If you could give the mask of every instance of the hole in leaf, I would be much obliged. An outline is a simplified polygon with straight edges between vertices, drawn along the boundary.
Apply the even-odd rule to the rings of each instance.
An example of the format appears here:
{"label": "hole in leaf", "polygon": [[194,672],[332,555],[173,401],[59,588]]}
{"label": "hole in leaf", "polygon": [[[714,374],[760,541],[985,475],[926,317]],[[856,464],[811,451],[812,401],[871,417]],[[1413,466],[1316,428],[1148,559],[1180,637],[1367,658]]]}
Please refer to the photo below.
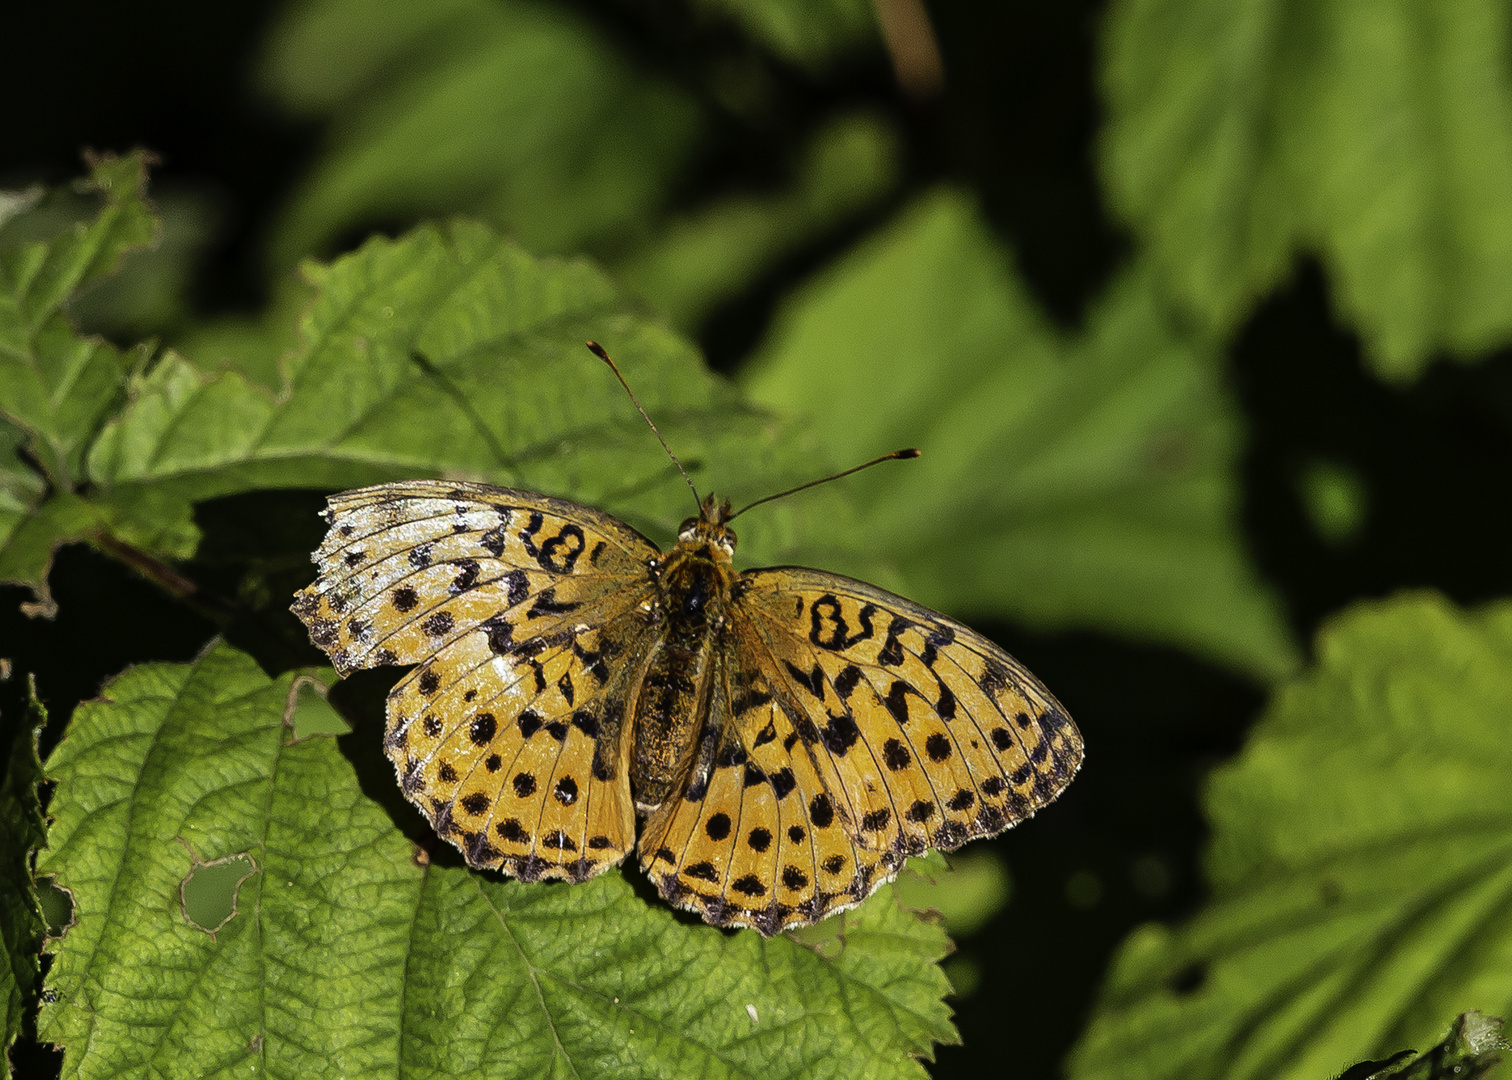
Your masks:
{"label": "hole in leaf", "polygon": [[[293,730],[293,740],[299,741],[312,736],[323,735],[345,736],[352,728],[328,702],[323,682],[308,676],[301,676],[295,680],[291,688],[286,714],[286,721]],[[330,676],[333,682],[335,677],[333,671]]]}
{"label": "hole in leaf", "polygon": [[943,919],[946,931],[954,938],[964,937],[982,929],[1008,902],[1011,895],[1011,879],[1007,868],[999,856],[990,849],[951,855],[948,861],[936,851],[925,857],[910,859],[907,866],[909,872],[900,876],[894,886],[900,907],[917,911],[937,911]]}
{"label": "hole in leaf", "polygon": [[50,878],[37,881],[36,892],[49,937],[59,937],[74,924],[74,907],[72,895],[69,891],[57,885]]}
{"label": "hole in leaf", "polygon": [[236,916],[239,885],[258,870],[256,864],[248,855],[233,855],[210,863],[199,863],[181,883],[180,889],[183,912],[187,920],[197,928],[213,936]]}
{"label": "hole in leaf", "polygon": [[797,943],[812,950],[823,959],[836,960],[844,950],[845,944],[844,934],[845,926],[844,913],[826,918],[815,924],[786,931],[787,936]]}

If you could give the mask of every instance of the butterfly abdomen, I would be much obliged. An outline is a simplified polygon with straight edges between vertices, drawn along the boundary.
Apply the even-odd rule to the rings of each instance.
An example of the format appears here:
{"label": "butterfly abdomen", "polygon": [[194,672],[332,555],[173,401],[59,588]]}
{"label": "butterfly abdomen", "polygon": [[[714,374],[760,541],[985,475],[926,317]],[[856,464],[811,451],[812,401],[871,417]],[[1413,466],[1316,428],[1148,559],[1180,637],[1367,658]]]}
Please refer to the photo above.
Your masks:
{"label": "butterfly abdomen", "polygon": [[698,746],[702,743],[701,731],[713,686],[713,655],[735,577],[728,552],[705,542],[680,542],[653,573],[659,589],[657,612],[664,633],[653,651],[635,699],[631,781],[637,807],[649,813],[683,787]]}

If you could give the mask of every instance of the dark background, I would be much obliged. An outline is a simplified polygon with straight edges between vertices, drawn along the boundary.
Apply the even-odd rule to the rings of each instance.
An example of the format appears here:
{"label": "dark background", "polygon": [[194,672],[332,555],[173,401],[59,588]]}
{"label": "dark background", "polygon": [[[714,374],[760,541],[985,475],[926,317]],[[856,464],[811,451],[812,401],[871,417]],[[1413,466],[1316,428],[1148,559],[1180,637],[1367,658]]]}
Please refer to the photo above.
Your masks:
{"label": "dark background", "polygon": [[[1390,389],[1363,370],[1357,338],[1332,322],[1325,279],[1306,264],[1250,318],[1230,350],[1230,375],[1250,428],[1242,475],[1244,527],[1254,560],[1281,595],[1300,639],[1307,643],[1321,620],[1353,600],[1426,585],[1467,604],[1512,592],[1512,557],[1505,522],[1512,459],[1512,360],[1501,354],[1470,368],[1437,362],[1411,390]],[[1080,1029],[1113,947],[1140,921],[1181,918],[1202,900],[1200,786],[1208,768],[1236,750],[1265,700],[1261,688],[1180,652],[1086,632],[1043,636],[1007,624],[982,626],[1055,689],[1085,731],[1089,763],[1069,794],[1033,824],[992,841],[1013,872],[1012,902],[984,929],[959,944],[982,976],[976,993],[954,1003],[964,1046],[940,1048],[935,1075],[1052,1075]],[[1099,116],[1094,65],[1100,3],[985,0],[930,6],[947,73],[944,95],[922,105],[902,98],[882,60],[847,67],[819,81],[772,63],[778,93],[762,125],[726,132],[680,197],[690,203],[735,172],[753,174],[838,99],[864,100],[889,111],[906,134],[906,182],[894,201],[847,233],[788,259],[708,321],[702,343],[715,366],[731,370],[760,335],[776,298],[922,185],[946,176],[972,185],[1042,303],[1066,326],[1076,325],[1131,243],[1102,206],[1092,157]],[[261,0],[155,0],[113,5],[73,2],[12,5],[0,54],[0,99],[9,102],[0,147],[0,187],[67,182],[81,173],[80,151],[148,147],[162,156],[156,189],[180,183],[214,192],[222,220],[190,296],[198,315],[256,310],[265,298],[257,247],[293,183],[313,158],[319,131],[283,120],[250,93],[249,64],[275,6]],[[53,742],[74,706],[129,663],[189,659],[219,630],[274,669],[320,660],[274,602],[313,575],[306,556],[319,540],[318,494],[265,492],[201,507],[205,544],[185,573],[206,591],[194,604],[173,599],[114,561],[80,546],[60,553],[50,581],[61,611],[53,622],[22,617],[23,589],[0,586],[0,650],[16,671],[0,688],[0,716],[6,745],[19,728],[28,672],[52,715],[46,741]],[[577,5],[646,58],[702,93],[702,55],[746,48],[735,35],[700,29],[677,5],[583,0]],[[1321,540],[1297,492],[1300,469],[1320,456],[1353,467],[1364,480],[1368,508],[1362,530],[1344,546]],[[14,1054],[20,1076],[55,1073],[57,1058],[24,1039]],[[1067,881],[1090,874],[1101,888],[1097,902],[1073,904]]]}

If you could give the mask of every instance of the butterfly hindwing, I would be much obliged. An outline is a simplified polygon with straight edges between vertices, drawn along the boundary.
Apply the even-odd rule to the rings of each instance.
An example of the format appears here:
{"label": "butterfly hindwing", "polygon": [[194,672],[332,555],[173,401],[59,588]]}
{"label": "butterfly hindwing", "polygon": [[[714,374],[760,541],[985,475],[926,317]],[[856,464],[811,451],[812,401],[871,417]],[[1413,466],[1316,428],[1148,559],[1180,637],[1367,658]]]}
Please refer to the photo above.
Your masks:
{"label": "butterfly hindwing", "polygon": [[807,924],[862,900],[885,878],[878,873],[880,853],[858,846],[844,820],[837,793],[832,792],[799,742],[793,719],[768,688],[760,657],[737,645],[725,651],[706,726],[710,751],[695,761],[682,797],[667,804],[647,821],[642,832],[641,865],[670,902],[698,912],[715,925],[752,926],[769,935],[787,927]]}
{"label": "butterfly hindwing", "polygon": [[848,797],[847,816],[860,845],[884,853],[890,866],[931,847],[952,850],[971,838],[993,835],[1028,817],[1057,796],[1079,768],[1083,752],[1080,734],[1051,693],[1003,650],[961,624],[883,590],[844,577],[813,570],[782,568],[745,573],[737,615],[769,651],[778,691],[803,710],[798,734],[822,773],[835,773],[834,787]]}
{"label": "butterfly hindwing", "polygon": [[523,878],[562,877],[580,880],[618,862],[634,843],[634,819],[627,778],[624,703],[636,657],[648,648],[645,623],[629,613],[647,587],[643,568],[657,549],[632,529],[596,511],[536,495],[485,486],[421,481],[362,489],[331,499],[331,529],[317,556],[321,577],[296,600],[295,609],[340,670],[394,663],[417,663],[390,694],[385,746],[408,796],[475,866],[499,867]]}

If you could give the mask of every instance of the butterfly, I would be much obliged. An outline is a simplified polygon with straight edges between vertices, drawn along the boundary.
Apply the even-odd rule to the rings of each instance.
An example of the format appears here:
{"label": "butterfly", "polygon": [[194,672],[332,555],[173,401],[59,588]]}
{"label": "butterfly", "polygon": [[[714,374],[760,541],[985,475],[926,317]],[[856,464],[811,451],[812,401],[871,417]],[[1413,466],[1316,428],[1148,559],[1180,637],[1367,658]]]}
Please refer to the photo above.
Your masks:
{"label": "butterfly", "polygon": [[473,867],[498,869],[519,879],[584,881],[618,864],[637,847],[640,866],[667,901],[720,926],[751,927],[768,936],[856,905],[898,873],[907,857],[1000,833],[1058,797],[1082,764],[1083,739],[1065,710],[1039,681],[1003,649],[962,624],[880,588],[833,573],[795,567],[735,570],[731,504],[708,495],[667,552],[606,512],[546,495],[476,483],[419,480],[376,485],[331,496],[315,582],[298,594],[292,608],[341,674],[379,665],[414,665],[389,694],[384,745],[404,793]]}

